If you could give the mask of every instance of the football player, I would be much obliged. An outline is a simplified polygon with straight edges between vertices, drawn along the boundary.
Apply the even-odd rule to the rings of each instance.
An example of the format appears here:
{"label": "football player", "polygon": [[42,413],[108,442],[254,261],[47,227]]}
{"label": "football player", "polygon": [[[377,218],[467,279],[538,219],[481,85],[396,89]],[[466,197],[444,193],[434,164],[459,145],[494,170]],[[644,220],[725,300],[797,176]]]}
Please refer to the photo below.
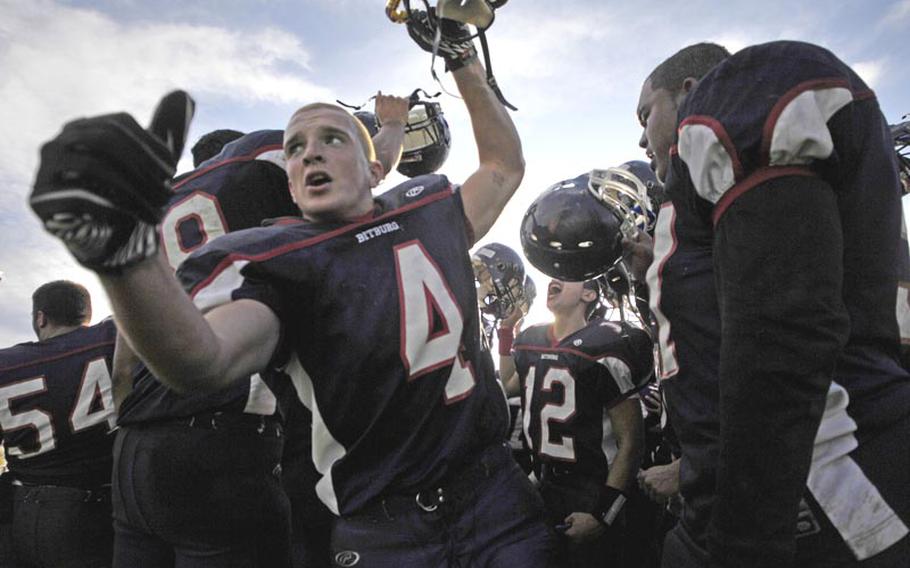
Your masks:
{"label": "football player", "polygon": [[644,449],[642,416],[637,392],[653,375],[652,341],[647,333],[625,323],[611,322],[598,317],[589,318],[599,302],[598,284],[594,281],[572,282],[553,279],[547,287],[547,307],[555,317],[553,323],[529,327],[515,338],[511,358],[503,357],[501,368],[509,394],[521,394],[524,433],[533,453],[535,470],[551,523],[565,534],[559,541],[565,549],[564,564],[572,567],[616,565],[622,557],[622,519],[628,492],[632,489]]}
{"label": "football player", "polygon": [[[661,208],[648,278],[652,310],[658,319],[664,394],[682,449],[678,481],[684,501],[681,524],[669,535],[664,548],[664,566],[903,566],[910,555],[910,454],[905,443],[910,435],[910,378],[898,363],[899,337],[894,310],[899,267],[908,250],[900,247],[901,190],[890,137],[873,91],[846,65],[825,49],[804,43],[781,41],[746,48],[731,56],[717,44],[698,44],[685,48],[659,65],[642,85],[637,112],[644,130],[641,142],[664,184],[670,201]],[[628,252],[648,254],[638,239],[627,239]]]}
{"label": "football player", "polygon": [[[373,199],[371,191],[384,174],[363,126],[342,108],[318,102],[301,108],[290,118],[283,141],[292,195],[304,216],[216,238],[181,264],[177,280],[156,249],[155,210],[169,175],[168,148],[124,114],[71,122],[60,136],[46,145],[32,203],[50,231],[60,237],[83,264],[98,271],[128,338],[159,380],[189,397],[235,388],[253,376],[279,366],[291,376],[301,401],[312,412],[313,459],[320,478],[315,491],[337,517],[332,536],[336,564],[389,566],[461,563],[539,566],[546,564],[550,542],[539,499],[503,444],[507,419],[500,388],[480,355],[475,286],[467,249],[489,230],[522,178],[524,167],[520,142],[511,119],[492,91],[464,29],[446,32],[441,47],[472,119],[480,164],[459,189],[440,176],[417,177]],[[432,49],[436,32],[423,19],[408,28],[421,48]],[[164,469],[170,457],[139,454],[132,468]],[[153,121],[151,132],[178,129]],[[245,456],[244,463],[255,463],[260,456]]]}
{"label": "football player", "polygon": [[111,566],[113,534],[111,524],[111,459],[115,418],[111,387],[111,369],[116,331],[111,318],[91,327],[91,298],[83,286],[67,281],[54,281],[41,286],[33,294],[33,327],[39,341],[20,344],[0,351],[0,433],[10,469],[3,477],[11,480],[13,492],[12,542],[18,566]]}
{"label": "football player", "polygon": [[230,129],[219,129],[210,132],[200,137],[190,150],[193,157],[193,167],[197,168],[204,162],[216,156],[221,152],[225,145],[243,136],[245,133]]}
{"label": "football player", "polygon": [[[238,472],[233,452],[225,452],[220,440],[232,445],[247,443],[257,447],[254,451],[269,456],[261,462],[258,474],[267,480],[262,485],[273,487],[279,458],[286,473],[281,482],[287,487],[295,525],[292,540],[292,554],[302,566],[305,558],[328,560],[326,510],[312,507],[319,502],[308,498],[313,491],[312,471],[307,410],[297,408],[289,382],[254,377],[230,391],[191,397],[182,396],[167,388],[142,366],[133,372],[138,361],[122,337],[117,346],[114,375],[123,436],[138,438],[147,446],[158,440],[175,457],[185,451],[210,465],[204,469],[171,467],[171,478],[193,479],[205,485],[230,476],[250,476],[250,471]],[[260,226],[264,220],[299,215],[299,210],[290,196],[282,146],[283,131],[267,130],[250,133],[227,144],[214,158],[202,162],[197,169],[174,180],[174,191],[160,227],[164,253],[173,268],[210,240],[230,232]],[[203,495],[207,502],[194,503],[159,490],[160,515],[180,522],[168,522],[168,529],[151,528],[150,535],[156,549],[173,550],[178,559],[207,551],[209,564],[236,561],[257,545],[236,538],[235,533],[246,532],[253,536],[276,532],[277,516],[268,524],[261,519],[270,514],[249,501],[235,497],[229,483],[224,483],[227,492]],[[383,150],[383,168],[392,168],[401,149],[408,99],[378,93],[375,108],[383,123],[373,138]],[[118,555],[145,554],[142,533],[132,532],[128,539],[118,539]],[[218,534],[205,519],[213,505],[232,507],[233,516],[221,516],[220,521],[233,523]],[[174,423],[194,428],[181,443],[173,443]],[[286,413],[292,435],[277,439],[278,425]],[[122,514],[116,506],[118,525],[132,525],[126,505]],[[254,416],[268,416],[268,429]],[[210,447],[202,453],[198,448],[204,441]],[[280,495],[272,494],[269,499],[281,501]],[[274,512],[280,515],[284,510],[277,506]],[[132,391],[121,404],[123,393]],[[238,430],[255,435],[240,436]],[[192,488],[186,480],[182,486]],[[249,522],[245,531],[241,523]]]}

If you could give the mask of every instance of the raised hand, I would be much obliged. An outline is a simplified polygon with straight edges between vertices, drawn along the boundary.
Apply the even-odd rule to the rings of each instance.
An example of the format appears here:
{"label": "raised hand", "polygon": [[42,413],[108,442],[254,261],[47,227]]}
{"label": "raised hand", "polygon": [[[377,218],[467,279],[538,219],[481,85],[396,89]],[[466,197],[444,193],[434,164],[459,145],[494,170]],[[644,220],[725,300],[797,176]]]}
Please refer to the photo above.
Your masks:
{"label": "raised hand", "polygon": [[149,129],[145,130],[128,114],[120,113],[76,120],[66,124],[60,134],[42,147],[40,164],[29,203],[48,232],[60,239],[83,266],[100,273],[115,273],[156,254],[158,247],[157,225],[171,193],[169,184],[183,148],[194,107],[193,100],[184,91],[175,91],[165,96],[159,104]]}
{"label": "raised hand", "polygon": [[437,50],[438,55],[444,59],[447,71],[453,71],[462,67],[469,61],[475,58],[477,53],[469,32],[466,26],[452,20],[436,18],[432,11],[429,16],[425,11],[416,10],[412,12],[407,21],[407,28],[410,36],[422,49],[433,54],[437,31],[437,23],[441,30],[439,44]]}

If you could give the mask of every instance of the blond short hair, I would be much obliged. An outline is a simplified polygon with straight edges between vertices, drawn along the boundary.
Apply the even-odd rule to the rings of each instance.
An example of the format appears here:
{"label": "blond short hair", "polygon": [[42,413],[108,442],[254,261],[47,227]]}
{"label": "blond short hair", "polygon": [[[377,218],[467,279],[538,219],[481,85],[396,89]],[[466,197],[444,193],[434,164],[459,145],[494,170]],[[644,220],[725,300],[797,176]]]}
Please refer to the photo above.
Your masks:
{"label": "blond short hair", "polygon": [[376,152],[369,132],[363,123],[345,108],[334,104],[321,102],[316,102],[302,106],[292,115],[292,119],[299,114],[307,111],[319,109],[328,109],[338,111],[346,115],[355,127],[357,133],[366,158],[370,162],[376,161]]}

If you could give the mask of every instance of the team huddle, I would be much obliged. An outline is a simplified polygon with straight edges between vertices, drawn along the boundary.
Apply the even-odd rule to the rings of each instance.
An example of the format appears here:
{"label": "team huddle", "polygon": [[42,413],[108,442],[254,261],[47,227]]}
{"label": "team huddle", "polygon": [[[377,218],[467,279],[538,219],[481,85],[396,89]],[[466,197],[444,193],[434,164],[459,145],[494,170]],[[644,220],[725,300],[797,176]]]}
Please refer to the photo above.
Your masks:
{"label": "team huddle", "polygon": [[[44,145],[30,203],[46,229],[101,280],[115,316],[91,326],[91,301],[83,286],[62,280],[44,284],[33,295],[33,328],[39,340],[0,350],[0,429],[9,469],[0,476],[0,526],[8,526],[0,566],[29,567],[514,567],[906,567],[910,561],[910,375],[902,345],[910,345],[910,260],[900,205],[910,170],[894,146],[908,141],[900,126],[890,131],[871,89],[830,51],[806,43],[781,40],[732,53],[715,44],[699,43],[676,52],[644,78],[636,111],[644,131],[638,143],[649,159],[565,177],[539,195],[518,225],[523,254],[484,239],[525,175],[521,140],[489,68],[484,32],[502,1],[480,0],[468,19],[450,2],[439,0],[435,10],[392,13],[419,47],[443,59],[470,116],[479,164],[460,185],[440,174],[451,139],[440,104],[426,97],[377,94],[373,113],[315,101],[295,111],[284,130],[213,131],[193,145],[194,170],[174,178],[195,104],[182,90],[164,96],[147,129],[125,113],[75,120]],[[543,299],[552,323],[524,327],[521,319]],[[372,192],[395,169],[410,179],[378,195]],[[524,259],[551,279],[540,291],[525,270]],[[482,65],[466,22],[478,27],[487,67]]]}

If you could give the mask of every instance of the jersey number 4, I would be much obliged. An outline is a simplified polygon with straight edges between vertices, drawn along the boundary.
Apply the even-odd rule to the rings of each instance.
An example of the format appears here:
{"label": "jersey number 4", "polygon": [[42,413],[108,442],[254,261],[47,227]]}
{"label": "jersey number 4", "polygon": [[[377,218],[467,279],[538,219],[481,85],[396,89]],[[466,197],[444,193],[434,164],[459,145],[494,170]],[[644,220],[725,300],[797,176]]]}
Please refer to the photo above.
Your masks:
{"label": "jersey number 4", "polygon": [[455,297],[446,282],[442,272],[419,241],[410,241],[395,248],[395,256],[401,314],[401,357],[408,371],[409,381],[431,372],[452,365],[445,387],[445,403],[450,404],[467,397],[473,389],[475,382],[474,373],[470,363],[463,360],[461,339],[464,323],[464,319]]}
{"label": "jersey number 4", "polygon": [[[16,445],[7,445],[7,453],[11,456],[17,456],[22,459],[29,458],[51,451],[56,447],[55,431],[51,414],[38,408],[16,412],[11,409],[13,401],[20,398],[39,395],[47,391],[46,379],[43,375],[14,383],[0,388],[0,426],[3,430],[4,437],[8,438],[11,432],[22,429],[33,429],[37,434],[37,446],[26,451]],[[114,428],[116,421],[113,406],[111,379],[105,359],[102,357],[88,362],[84,369],[79,391],[69,416],[69,427],[74,434],[107,421],[108,429]]]}

